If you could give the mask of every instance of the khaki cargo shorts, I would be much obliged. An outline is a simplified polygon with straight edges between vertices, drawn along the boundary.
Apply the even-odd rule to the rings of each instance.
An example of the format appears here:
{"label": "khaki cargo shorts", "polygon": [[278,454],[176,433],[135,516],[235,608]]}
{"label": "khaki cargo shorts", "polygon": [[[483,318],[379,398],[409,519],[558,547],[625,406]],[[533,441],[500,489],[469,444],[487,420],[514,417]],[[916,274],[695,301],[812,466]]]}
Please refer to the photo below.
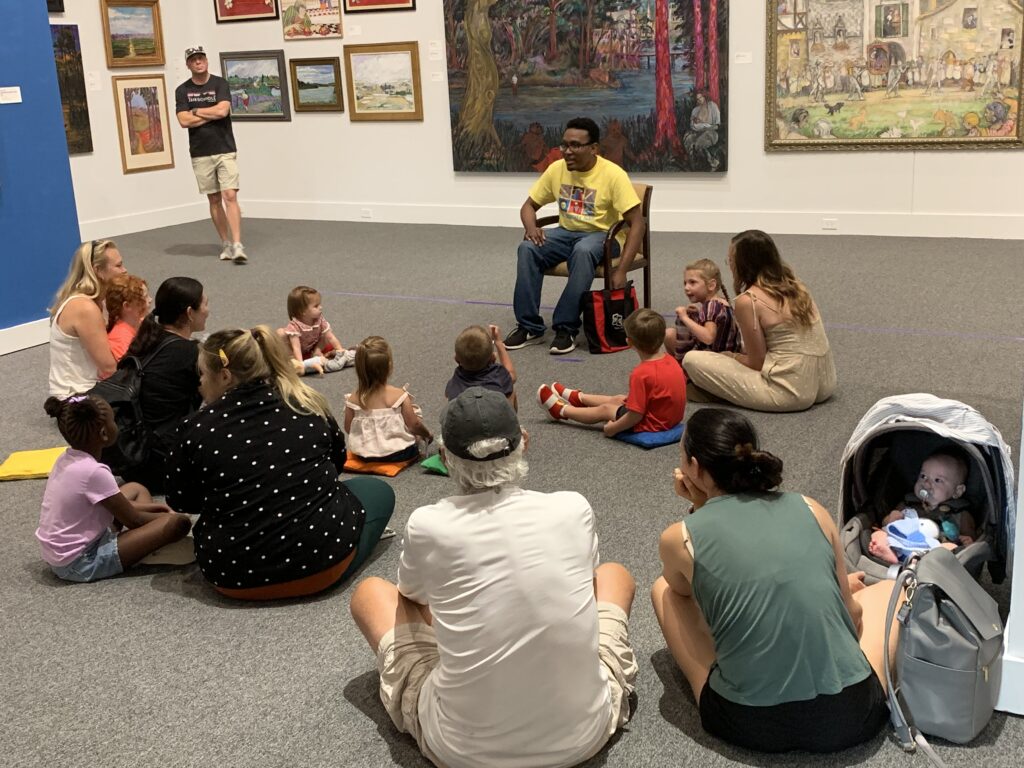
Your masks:
{"label": "khaki cargo shorts", "polygon": [[239,173],[236,159],[238,153],[225,153],[201,157],[192,158],[192,164],[201,194],[209,195],[232,189],[237,190],[239,186]]}
{"label": "khaki cargo shorts", "polygon": [[[396,727],[414,738],[423,754],[436,764],[440,764],[422,739],[418,710],[420,690],[439,661],[436,637],[430,624],[414,623],[397,625],[382,638],[377,653],[381,700]],[[633,692],[637,669],[634,653],[629,644],[627,616],[621,607],[611,603],[598,602],[599,631],[599,659],[607,672],[612,714],[606,734],[609,738],[631,718],[629,696]]]}

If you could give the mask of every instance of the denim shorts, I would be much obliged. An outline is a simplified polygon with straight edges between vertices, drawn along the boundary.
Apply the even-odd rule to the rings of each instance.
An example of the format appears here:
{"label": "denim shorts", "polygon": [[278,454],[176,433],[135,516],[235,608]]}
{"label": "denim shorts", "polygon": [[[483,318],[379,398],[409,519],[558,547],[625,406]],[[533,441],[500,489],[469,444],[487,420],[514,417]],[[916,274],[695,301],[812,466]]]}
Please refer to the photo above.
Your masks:
{"label": "denim shorts", "polygon": [[117,544],[117,534],[108,529],[95,541],[86,548],[79,557],[70,563],[62,566],[50,566],[53,573],[62,579],[75,582],[89,582],[110,577],[122,573],[124,569],[119,558]]}

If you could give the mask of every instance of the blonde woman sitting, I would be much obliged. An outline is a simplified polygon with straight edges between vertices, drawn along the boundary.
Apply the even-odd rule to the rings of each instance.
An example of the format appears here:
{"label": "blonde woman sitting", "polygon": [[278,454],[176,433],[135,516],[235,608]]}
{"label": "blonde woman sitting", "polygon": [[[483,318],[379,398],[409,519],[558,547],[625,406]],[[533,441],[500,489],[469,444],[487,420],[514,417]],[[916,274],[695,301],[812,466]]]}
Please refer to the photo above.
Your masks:
{"label": "blonde woman sitting", "polygon": [[168,460],[167,502],[183,513],[202,515],[194,528],[197,561],[205,578],[222,594],[239,599],[256,600],[297,597],[317,593],[344,580],[368,558],[394,510],[394,491],[379,478],[355,478],[342,483],[338,476],[345,459],[345,441],[324,397],[299,379],[282,340],[266,325],[247,330],[234,329],[215,332],[199,348],[200,391],[207,406],[186,420]]}
{"label": "blonde woman sitting", "polygon": [[110,240],[96,240],[83,244],[76,250],[66,279],[56,294],[50,312],[50,362],[48,388],[49,395],[62,398],[89,390],[99,378],[111,375],[116,368],[116,361],[108,343],[104,304],[105,286],[114,276],[126,273],[122,258],[114,242]]}

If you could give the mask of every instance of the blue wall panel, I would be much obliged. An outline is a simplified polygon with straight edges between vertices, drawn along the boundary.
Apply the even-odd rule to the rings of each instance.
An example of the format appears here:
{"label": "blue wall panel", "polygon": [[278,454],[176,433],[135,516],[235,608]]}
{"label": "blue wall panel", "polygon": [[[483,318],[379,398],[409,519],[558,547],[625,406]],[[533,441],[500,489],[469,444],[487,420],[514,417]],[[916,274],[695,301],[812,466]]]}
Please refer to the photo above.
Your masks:
{"label": "blue wall panel", "polygon": [[46,317],[50,300],[66,274],[71,255],[80,242],[80,237],[49,26],[46,2],[31,0],[19,3],[17,13],[5,13],[0,29],[0,87],[21,86],[23,103],[0,105],[0,328],[6,328]]}

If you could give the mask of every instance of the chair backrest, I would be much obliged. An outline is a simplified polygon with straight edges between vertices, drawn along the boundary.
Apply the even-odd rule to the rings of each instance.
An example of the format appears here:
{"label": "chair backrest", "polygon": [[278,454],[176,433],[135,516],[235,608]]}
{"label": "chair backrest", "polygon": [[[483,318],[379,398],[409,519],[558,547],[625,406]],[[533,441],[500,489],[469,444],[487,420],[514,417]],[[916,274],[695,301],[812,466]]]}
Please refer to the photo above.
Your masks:
{"label": "chair backrest", "polygon": [[633,182],[633,187],[640,201],[641,214],[645,225],[645,230],[641,246],[637,254],[648,258],[650,254],[650,209],[653,186],[645,183]]}

